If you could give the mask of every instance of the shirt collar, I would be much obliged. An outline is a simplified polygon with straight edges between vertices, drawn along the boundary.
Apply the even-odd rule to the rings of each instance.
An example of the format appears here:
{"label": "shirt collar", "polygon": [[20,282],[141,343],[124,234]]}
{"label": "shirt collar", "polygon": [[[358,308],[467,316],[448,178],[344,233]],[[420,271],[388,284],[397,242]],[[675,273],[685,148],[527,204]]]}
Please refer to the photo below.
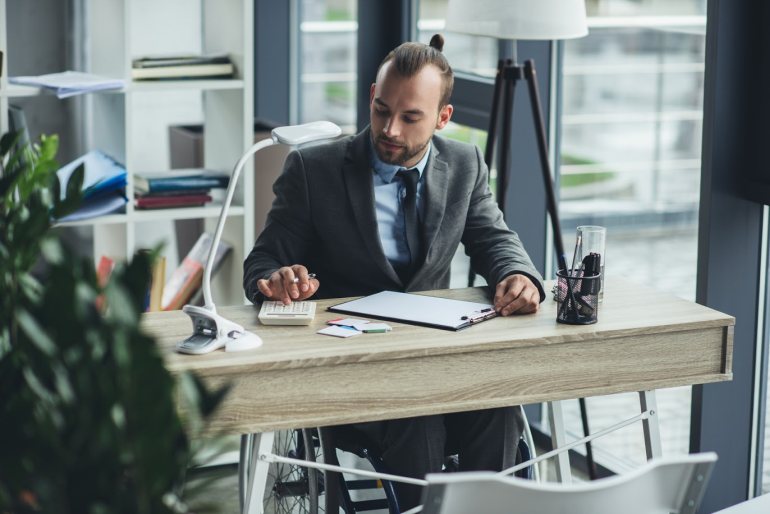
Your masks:
{"label": "shirt collar", "polygon": [[[371,158],[371,164],[373,169],[385,183],[391,183],[396,174],[400,170],[405,168],[400,165],[388,164],[379,159],[370,139],[369,141]],[[427,150],[422,158],[415,166],[409,169],[417,169],[420,177],[421,178],[431,152],[432,146],[432,142],[429,141]]]}

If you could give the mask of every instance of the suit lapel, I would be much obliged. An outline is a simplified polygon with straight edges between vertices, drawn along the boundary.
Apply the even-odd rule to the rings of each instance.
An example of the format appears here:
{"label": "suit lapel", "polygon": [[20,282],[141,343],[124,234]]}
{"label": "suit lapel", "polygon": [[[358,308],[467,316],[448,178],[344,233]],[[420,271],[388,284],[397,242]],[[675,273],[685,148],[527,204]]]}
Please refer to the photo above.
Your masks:
{"label": "suit lapel", "polygon": [[376,217],[376,211],[373,184],[373,178],[368,151],[370,131],[366,129],[360,133],[353,139],[348,147],[343,168],[343,177],[347,190],[347,194],[357,226],[367,249],[373,260],[387,276],[396,282],[400,282],[397,274],[385,255],[381,245]]}
{"label": "suit lapel", "polygon": [[450,181],[448,176],[449,168],[447,164],[440,155],[438,150],[434,144],[425,169],[425,204],[423,228],[423,246],[425,259],[413,277],[412,282],[417,278],[421,270],[428,262],[429,252],[437,237],[445,213],[448,190],[448,186]]}

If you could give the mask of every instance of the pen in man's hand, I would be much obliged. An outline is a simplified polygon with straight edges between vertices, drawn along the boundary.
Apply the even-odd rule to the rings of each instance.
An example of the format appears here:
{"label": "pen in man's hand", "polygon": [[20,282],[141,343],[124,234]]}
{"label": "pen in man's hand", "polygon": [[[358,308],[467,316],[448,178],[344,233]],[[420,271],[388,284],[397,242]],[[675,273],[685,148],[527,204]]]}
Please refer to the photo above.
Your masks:
{"label": "pen in man's hand", "polygon": [[[308,275],[308,279],[312,279],[316,278],[316,274],[315,273],[311,273],[309,274]],[[300,278],[296,277],[294,279],[293,277],[292,283],[295,284],[299,283],[299,279]]]}

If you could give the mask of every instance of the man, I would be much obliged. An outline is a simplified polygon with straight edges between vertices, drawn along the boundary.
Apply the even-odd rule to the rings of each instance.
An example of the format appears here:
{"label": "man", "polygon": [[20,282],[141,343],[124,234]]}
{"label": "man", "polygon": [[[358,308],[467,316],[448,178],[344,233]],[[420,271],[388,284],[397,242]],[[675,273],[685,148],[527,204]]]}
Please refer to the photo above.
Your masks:
{"label": "man", "polygon": [[[494,286],[494,307],[502,315],[535,313],[545,295],[540,277],[516,236],[505,224],[487,185],[487,170],[478,148],[434,135],[450,121],[453,109],[449,101],[453,84],[453,73],[441,51],[444,39],[435,34],[430,44],[404,43],[384,58],[370,91],[370,126],[357,135],[291,152],[274,189],[276,197],[266,225],[244,265],[244,287],[248,298],[255,302],[268,299],[289,303],[296,300],[372,294],[384,290],[420,291],[449,287],[450,263],[461,241],[475,270]],[[499,470],[513,463],[518,435],[511,408],[384,421],[354,425],[382,449],[384,461],[392,473],[416,477],[440,470],[445,454],[459,452],[460,470]],[[421,488],[396,484],[402,510],[419,504]]]}

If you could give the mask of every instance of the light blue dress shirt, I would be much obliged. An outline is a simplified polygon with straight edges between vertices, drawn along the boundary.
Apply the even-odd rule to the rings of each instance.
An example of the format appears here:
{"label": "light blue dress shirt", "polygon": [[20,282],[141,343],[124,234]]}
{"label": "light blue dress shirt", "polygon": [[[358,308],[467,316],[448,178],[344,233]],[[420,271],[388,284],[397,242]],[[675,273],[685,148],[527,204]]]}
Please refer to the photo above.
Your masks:
{"label": "light blue dress shirt", "polygon": [[[385,163],[379,159],[375,151],[371,148],[371,161],[374,177],[373,177],[376,214],[380,239],[385,255],[395,268],[408,264],[410,256],[407,240],[404,214],[401,204],[406,193],[406,188],[401,180],[394,180],[397,172],[405,167]],[[418,170],[420,178],[417,188],[417,204],[418,218],[422,224],[424,209],[423,195],[424,187],[424,170],[431,152],[432,144],[429,143],[428,149],[423,157],[414,167]]]}

